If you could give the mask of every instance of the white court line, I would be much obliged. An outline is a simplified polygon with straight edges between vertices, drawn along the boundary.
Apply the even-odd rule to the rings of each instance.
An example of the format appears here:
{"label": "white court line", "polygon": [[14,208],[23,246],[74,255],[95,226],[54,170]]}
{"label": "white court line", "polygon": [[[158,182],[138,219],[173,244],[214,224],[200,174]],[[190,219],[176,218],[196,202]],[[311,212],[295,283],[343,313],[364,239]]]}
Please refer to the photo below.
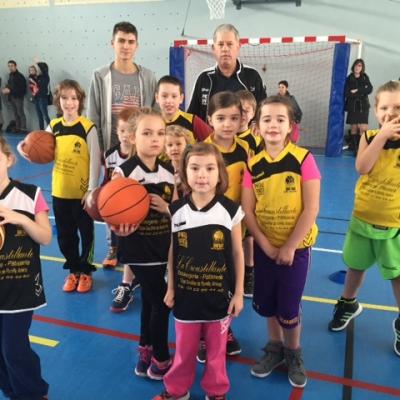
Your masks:
{"label": "white court line", "polygon": [[313,251],[324,252],[329,253],[342,254],[342,250],[329,249],[325,248],[313,247],[312,249]]}

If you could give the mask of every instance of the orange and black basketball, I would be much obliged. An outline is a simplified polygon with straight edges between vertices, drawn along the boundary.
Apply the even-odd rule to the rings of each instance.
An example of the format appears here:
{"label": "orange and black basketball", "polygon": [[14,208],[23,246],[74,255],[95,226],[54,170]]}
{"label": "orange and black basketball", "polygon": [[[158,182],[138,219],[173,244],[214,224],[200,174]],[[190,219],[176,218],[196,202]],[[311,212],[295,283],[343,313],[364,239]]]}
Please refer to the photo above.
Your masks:
{"label": "orange and black basketball", "polygon": [[98,196],[97,203],[100,214],[104,221],[109,224],[117,226],[121,224],[127,224],[138,225],[145,219],[149,211],[150,205],[150,197],[145,187],[133,179],[127,178],[117,178],[107,183],[101,190]]}
{"label": "orange and black basketball", "polygon": [[33,163],[37,163],[42,164],[48,163],[54,160],[55,152],[55,142],[54,135],[46,131],[40,130],[29,132],[25,138],[22,145],[22,150]]}

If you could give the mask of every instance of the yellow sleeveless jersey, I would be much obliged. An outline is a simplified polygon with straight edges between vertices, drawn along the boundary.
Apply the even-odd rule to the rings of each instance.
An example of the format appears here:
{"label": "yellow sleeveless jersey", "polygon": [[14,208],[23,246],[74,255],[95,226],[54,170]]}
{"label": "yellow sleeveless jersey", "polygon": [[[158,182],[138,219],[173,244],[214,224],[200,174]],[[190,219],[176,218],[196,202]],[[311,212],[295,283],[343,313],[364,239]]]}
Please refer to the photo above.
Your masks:
{"label": "yellow sleeveless jersey", "polygon": [[[256,208],[255,212],[258,223],[261,229],[271,243],[276,247],[280,247],[285,243],[295,227],[302,210],[302,190],[301,167],[304,160],[309,152],[305,149],[289,143],[276,159],[272,159],[267,152],[263,150],[249,161],[249,171],[252,177],[253,188],[256,198]],[[315,223],[309,232],[297,248],[304,248],[312,246],[315,242],[319,231]]]}
{"label": "yellow sleeveless jersey", "polygon": [[166,122],[166,126],[173,125],[178,125],[184,128],[190,133],[189,141],[190,145],[196,143],[196,139],[194,135],[193,129],[193,123],[194,115],[189,113],[184,112],[180,110],[179,111],[177,115],[174,120]]}
{"label": "yellow sleeveless jersey", "polygon": [[[353,215],[361,220],[370,224],[385,227],[400,228],[400,141],[392,141],[388,140],[385,145],[371,171],[367,174],[360,176],[355,188],[355,202]],[[366,137],[368,144],[379,134],[379,130],[371,130],[366,132]]]}
{"label": "yellow sleeveless jersey", "polygon": [[54,166],[52,174],[52,195],[64,199],[82,199],[88,189],[89,179],[89,150],[87,144],[86,137],[94,125],[91,121],[81,115],[71,124],[67,124],[62,117],[51,121],[50,126],[56,141]]}
{"label": "yellow sleeveless jersey", "polygon": [[227,191],[223,194],[236,203],[240,203],[241,199],[241,191],[243,176],[246,169],[249,156],[249,146],[247,142],[235,136],[232,146],[228,149],[222,148],[214,142],[213,135],[211,135],[203,141],[203,142],[214,144],[221,153],[224,159],[228,174],[229,182]]}
{"label": "yellow sleeveless jersey", "polygon": [[249,156],[252,157],[260,151],[261,137],[253,134],[251,129],[247,129],[247,130],[243,132],[238,135],[239,138],[245,141],[249,144]]}

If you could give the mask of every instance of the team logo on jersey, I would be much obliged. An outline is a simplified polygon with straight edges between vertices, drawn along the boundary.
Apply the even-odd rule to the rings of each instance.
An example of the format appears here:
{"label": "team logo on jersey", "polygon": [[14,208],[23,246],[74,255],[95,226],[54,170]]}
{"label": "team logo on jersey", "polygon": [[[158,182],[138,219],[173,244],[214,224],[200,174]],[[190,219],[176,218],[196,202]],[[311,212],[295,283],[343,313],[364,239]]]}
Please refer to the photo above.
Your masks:
{"label": "team logo on jersey", "polygon": [[212,239],[213,241],[211,249],[219,251],[224,250],[224,234],[221,230],[217,230],[213,232]]}
{"label": "team logo on jersey", "polygon": [[23,237],[27,236],[27,234],[25,230],[21,227],[17,226],[15,237]]}
{"label": "team logo on jersey", "polygon": [[188,241],[187,232],[178,232],[178,243],[180,247],[188,248]]}
{"label": "team logo on jersey", "polygon": [[79,154],[80,154],[81,150],[81,143],[79,142],[75,142],[73,152]]}
{"label": "team logo on jersey", "polygon": [[171,189],[169,185],[165,184],[164,187],[163,192],[163,196],[162,194],[163,199],[168,200],[171,198],[172,193]]}
{"label": "team logo on jersey", "polygon": [[288,175],[285,180],[285,184],[286,186],[285,192],[296,192],[296,188],[295,181],[294,177],[290,175]]}
{"label": "team logo on jersey", "polygon": [[257,196],[263,196],[265,192],[265,190],[263,182],[258,182],[254,184],[255,191]]}
{"label": "team logo on jersey", "polygon": [[397,159],[396,166],[394,167],[399,168],[400,168],[400,154]]}

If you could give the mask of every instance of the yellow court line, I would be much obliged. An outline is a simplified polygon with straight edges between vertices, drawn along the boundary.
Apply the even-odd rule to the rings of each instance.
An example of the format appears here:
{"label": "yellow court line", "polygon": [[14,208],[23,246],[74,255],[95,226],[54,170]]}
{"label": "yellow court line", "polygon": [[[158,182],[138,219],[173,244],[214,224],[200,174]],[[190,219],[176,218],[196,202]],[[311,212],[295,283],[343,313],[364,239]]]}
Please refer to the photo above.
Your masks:
{"label": "yellow court line", "polygon": [[[365,309],[369,309],[383,311],[394,312],[398,313],[399,311],[398,307],[393,306],[377,305],[365,303],[360,303],[363,307]],[[325,298],[316,297],[308,296],[303,296],[302,299],[306,301],[321,303],[330,304],[336,304],[337,300]]]}
{"label": "yellow court line", "polygon": [[60,342],[55,340],[49,339],[31,335],[29,335],[30,342],[33,343],[42,345],[50,347],[56,347]]}
{"label": "yellow court line", "polygon": [[[394,306],[377,305],[365,303],[361,303],[364,309],[368,309],[393,312],[398,312],[398,308]],[[303,296],[302,299],[306,301],[321,303],[330,304],[336,304],[337,299],[331,299],[318,297],[308,296]],[[41,255],[40,258],[44,260],[57,262],[64,263],[65,259],[57,257],[47,256]],[[102,264],[94,263],[96,268],[103,268]],[[121,272],[122,272],[124,268],[118,267],[114,269]]]}

